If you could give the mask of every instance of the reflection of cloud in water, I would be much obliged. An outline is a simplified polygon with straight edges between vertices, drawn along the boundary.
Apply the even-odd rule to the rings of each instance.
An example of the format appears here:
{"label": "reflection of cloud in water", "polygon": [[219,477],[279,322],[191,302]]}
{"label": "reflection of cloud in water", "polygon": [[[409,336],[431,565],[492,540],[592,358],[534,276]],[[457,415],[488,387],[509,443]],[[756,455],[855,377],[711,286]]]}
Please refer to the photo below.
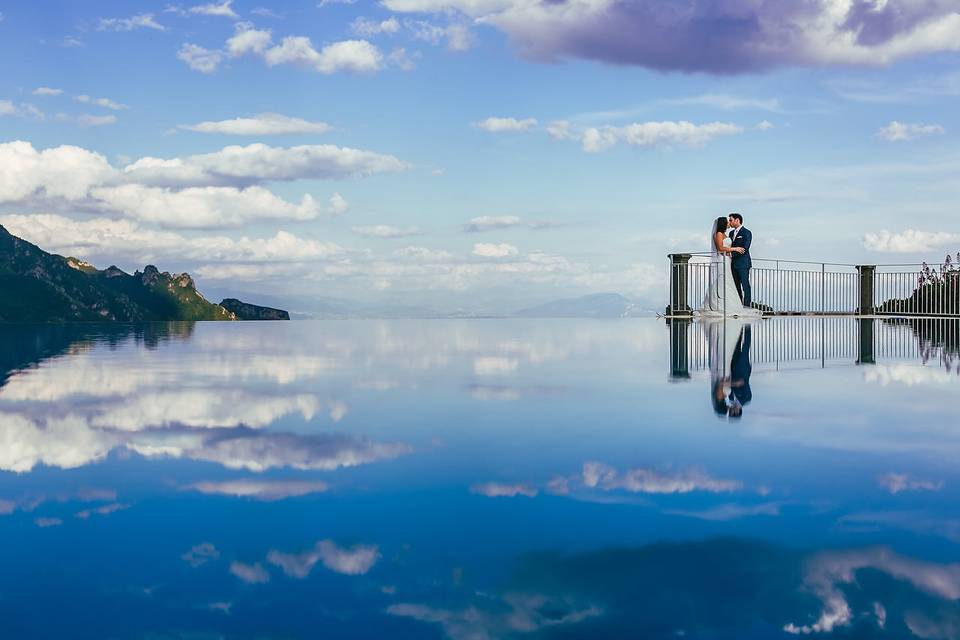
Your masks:
{"label": "reflection of cloud in water", "polygon": [[753,505],[729,504],[719,505],[698,511],[689,511],[673,510],[668,513],[696,518],[709,521],[721,522],[756,516],[779,516],[782,505],[778,501]]}
{"label": "reflection of cloud in water", "polygon": [[901,492],[908,491],[938,491],[943,488],[944,484],[943,480],[936,481],[923,479],[919,479],[908,474],[889,473],[882,476],[878,479],[878,484],[894,495]]}
{"label": "reflection of cloud in water", "polygon": [[[828,551],[811,553],[754,540],[728,538],[694,542],[660,543],[634,548],[614,548],[583,553],[539,552],[519,557],[514,575],[499,591],[501,597],[477,595],[455,608],[431,603],[396,605],[388,611],[443,626],[449,638],[512,636],[518,629],[507,625],[510,614],[503,601],[518,594],[533,594],[551,604],[552,619],[566,619],[577,625],[565,631],[563,637],[629,637],[659,640],[681,637],[720,638],[779,638],[786,632],[843,631],[847,637],[876,637],[881,622],[894,637],[906,636],[906,624],[915,627],[921,619],[941,629],[960,618],[960,565],[938,563],[906,557],[881,548]],[[567,613],[588,610],[600,615],[583,616],[574,623]]]}
{"label": "reflection of cloud in water", "polygon": [[113,503],[94,508],[83,510],[75,514],[75,517],[82,519],[88,519],[93,515],[108,515],[123,510],[128,509],[130,505],[118,503]]}
{"label": "reflection of cloud in water", "polygon": [[337,573],[348,575],[362,575],[368,573],[381,557],[377,545],[357,545],[347,548],[340,547],[330,540],[320,540],[313,548],[298,554],[290,554],[271,549],[266,560],[282,569],[287,576],[298,578],[306,578],[317,563],[322,563],[324,567]]}
{"label": "reflection of cloud in water", "polygon": [[63,524],[62,519],[55,517],[38,517],[34,519],[34,522],[37,527],[44,528],[59,526]]}
{"label": "reflection of cloud in water", "polygon": [[260,563],[247,564],[237,561],[233,561],[229,568],[230,573],[238,578],[242,581],[248,584],[261,584],[269,582],[270,578],[269,574]]}
{"label": "reflection of cloud in water", "polygon": [[960,596],[960,564],[942,565],[904,557],[884,548],[860,550],[829,551],[818,554],[808,561],[804,577],[804,586],[822,601],[822,610],[816,621],[810,624],[787,623],[783,630],[793,633],[830,632],[835,628],[850,626],[855,615],[840,585],[854,585],[858,572],[870,569],[886,574],[895,579],[906,582],[919,591],[949,601],[956,601]]}
{"label": "reflection of cloud in water", "polygon": [[184,488],[210,495],[218,495],[238,497],[247,497],[265,501],[272,501],[324,492],[329,488],[325,482],[317,481],[273,480],[253,478],[244,478],[235,480],[219,481],[204,481],[191,484]]}
{"label": "reflection of cloud in water", "polygon": [[193,568],[196,568],[219,558],[220,553],[212,543],[204,542],[194,546],[180,557]]}
{"label": "reflection of cloud in water", "polygon": [[519,359],[497,356],[479,356],[474,358],[473,363],[473,369],[475,374],[479,376],[492,376],[507,375],[516,372],[519,367]]}
{"label": "reflection of cloud in water", "polygon": [[875,383],[885,386],[893,384],[901,384],[909,387],[925,385],[933,385],[954,384],[958,381],[957,376],[941,368],[912,364],[900,363],[902,364],[887,365],[877,364],[863,370],[864,380],[871,383]]}
{"label": "reflection of cloud in water", "polygon": [[714,478],[703,471],[695,468],[673,471],[663,471],[647,468],[633,468],[621,473],[611,466],[598,462],[585,462],[580,477],[568,478],[565,485],[555,478],[552,482],[559,488],[566,487],[568,491],[572,480],[578,480],[584,487],[606,491],[619,490],[635,493],[656,494],[678,494],[700,491],[715,493],[724,493],[736,491],[743,486],[740,481]]}
{"label": "reflection of cloud in water", "polygon": [[486,640],[518,633],[529,633],[576,624],[584,620],[601,615],[602,611],[591,605],[577,605],[565,599],[550,598],[539,594],[509,594],[484,608],[474,605],[461,609],[436,608],[422,604],[402,603],[389,606],[387,612],[392,615],[411,618],[422,622],[440,625],[451,640]]}
{"label": "reflection of cloud in water", "polygon": [[534,497],[539,493],[537,489],[527,484],[520,483],[514,484],[488,482],[473,485],[470,489],[472,493],[483,495],[489,497],[514,497],[519,496]]}

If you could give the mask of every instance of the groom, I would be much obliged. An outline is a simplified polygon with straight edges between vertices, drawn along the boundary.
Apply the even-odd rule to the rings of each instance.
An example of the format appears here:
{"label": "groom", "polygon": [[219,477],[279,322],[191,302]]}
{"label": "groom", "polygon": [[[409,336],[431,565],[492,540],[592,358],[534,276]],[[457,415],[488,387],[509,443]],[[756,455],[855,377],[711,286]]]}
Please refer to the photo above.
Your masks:
{"label": "groom", "polygon": [[752,264],[749,250],[752,242],[752,234],[743,224],[743,217],[738,213],[731,213],[728,218],[728,225],[731,229],[728,234],[732,241],[732,247],[740,247],[744,249],[744,253],[733,253],[731,263],[734,280],[744,307],[751,308],[751,287],[749,277]]}

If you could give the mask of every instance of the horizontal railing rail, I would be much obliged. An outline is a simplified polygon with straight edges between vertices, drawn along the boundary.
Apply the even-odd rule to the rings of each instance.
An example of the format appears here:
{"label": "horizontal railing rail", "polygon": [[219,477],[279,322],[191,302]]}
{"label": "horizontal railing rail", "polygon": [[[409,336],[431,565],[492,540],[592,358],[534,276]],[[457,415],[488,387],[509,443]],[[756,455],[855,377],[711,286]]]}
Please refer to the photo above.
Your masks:
{"label": "horizontal railing rail", "polygon": [[[805,315],[960,316],[960,268],[948,262],[935,269],[925,264],[898,264],[864,265],[765,258],[753,258],[749,278],[752,295],[751,306],[765,315]],[[669,317],[687,317],[706,313],[729,315],[740,302],[731,306],[725,295],[733,276],[729,261],[709,253],[670,254],[670,298],[664,314]],[[743,299],[742,289],[737,293]]]}

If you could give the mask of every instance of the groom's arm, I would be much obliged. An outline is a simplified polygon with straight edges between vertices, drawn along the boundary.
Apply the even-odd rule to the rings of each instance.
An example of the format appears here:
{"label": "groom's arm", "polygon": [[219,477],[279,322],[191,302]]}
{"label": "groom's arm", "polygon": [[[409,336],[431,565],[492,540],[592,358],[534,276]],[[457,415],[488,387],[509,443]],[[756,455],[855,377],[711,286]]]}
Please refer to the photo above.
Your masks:
{"label": "groom's arm", "polygon": [[752,233],[747,229],[746,232],[740,235],[743,239],[743,245],[746,253],[750,250],[752,239]]}

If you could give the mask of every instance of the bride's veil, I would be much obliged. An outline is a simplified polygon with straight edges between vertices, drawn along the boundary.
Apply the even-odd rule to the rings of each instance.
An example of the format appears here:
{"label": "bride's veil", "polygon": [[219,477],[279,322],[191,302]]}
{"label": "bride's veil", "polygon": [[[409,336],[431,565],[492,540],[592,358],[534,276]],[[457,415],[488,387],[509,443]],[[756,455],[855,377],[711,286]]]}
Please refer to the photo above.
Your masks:
{"label": "bride's veil", "polygon": [[711,231],[709,239],[710,247],[710,253],[715,257],[719,255],[719,251],[717,248],[715,238],[716,233],[719,231],[718,226],[719,219],[717,219],[712,225]]}

